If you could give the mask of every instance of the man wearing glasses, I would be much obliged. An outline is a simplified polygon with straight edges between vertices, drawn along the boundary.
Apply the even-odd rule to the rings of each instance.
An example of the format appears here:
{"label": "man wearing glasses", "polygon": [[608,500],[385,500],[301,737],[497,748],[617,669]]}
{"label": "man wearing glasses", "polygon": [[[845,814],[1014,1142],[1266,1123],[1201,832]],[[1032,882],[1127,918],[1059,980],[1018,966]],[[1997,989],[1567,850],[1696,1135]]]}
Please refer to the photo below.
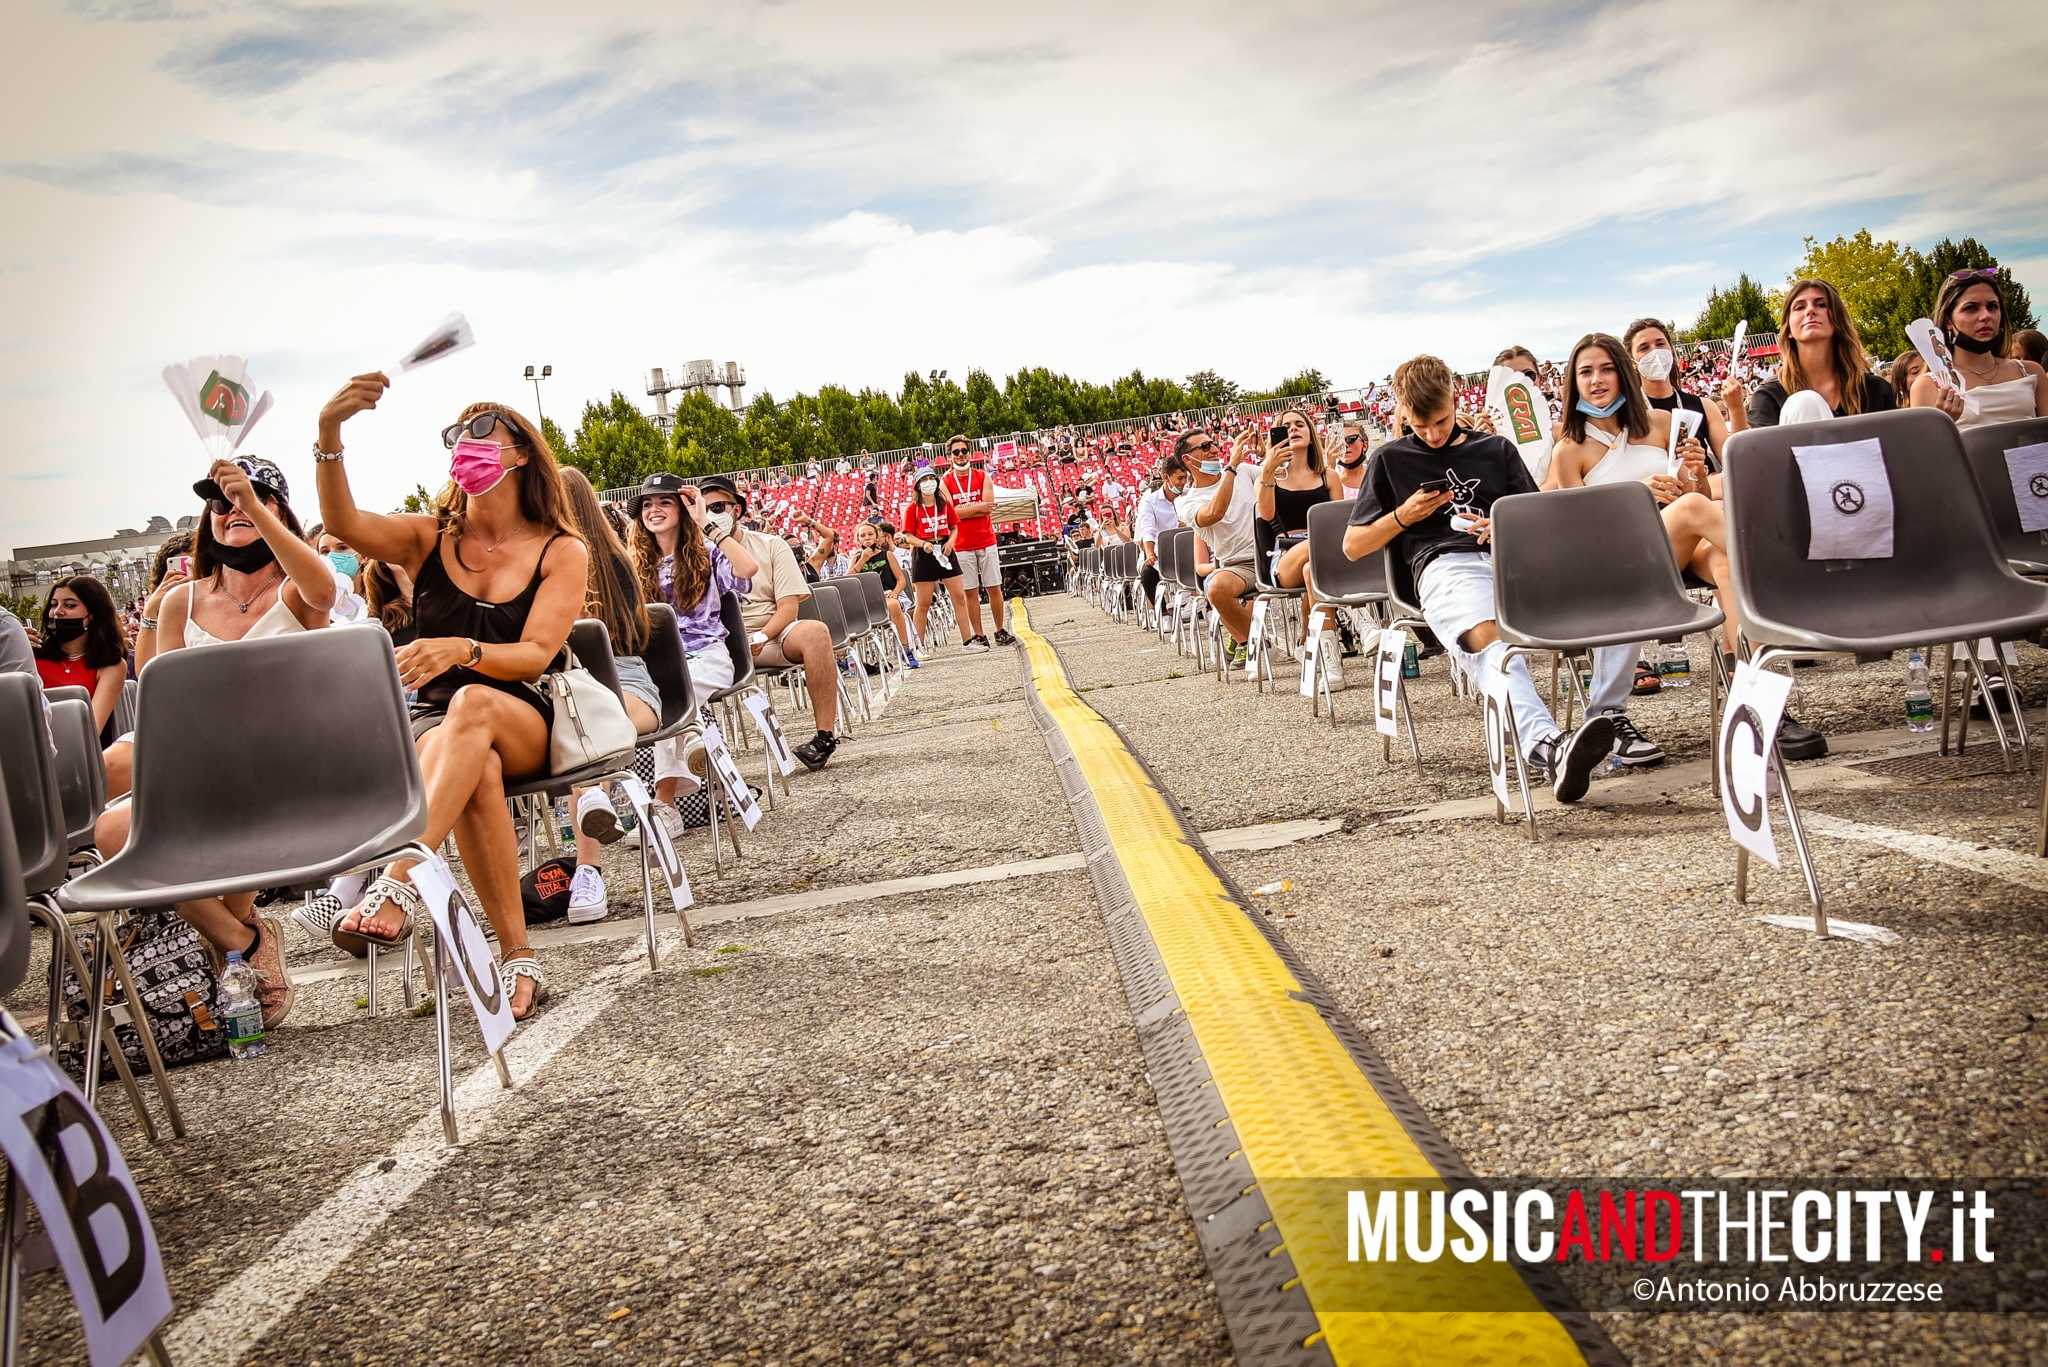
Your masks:
{"label": "man wearing glasses", "polygon": [[[798,559],[784,539],[748,528],[741,532],[744,545],[760,566],[741,605],[744,626],[749,635],[753,657],[760,671],[801,666],[814,711],[817,729],[814,738],[793,747],[792,753],[812,771],[823,769],[836,748],[837,666],[828,628],[821,621],[798,619],[801,601],[812,594]],[[728,476],[714,475],[699,481],[700,505],[706,513],[742,518],[748,506]]]}
{"label": "man wearing glasses", "polygon": [[982,633],[981,591],[986,591],[994,633],[994,645],[1015,646],[1016,639],[1005,627],[1001,572],[995,534],[990,518],[995,505],[987,472],[973,468],[969,440],[963,434],[950,438],[947,448],[949,467],[941,480],[948,501],[952,504],[957,530],[952,552],[961,570],[969,639],[962,644],[969,650],[989,650],[990,638]]}

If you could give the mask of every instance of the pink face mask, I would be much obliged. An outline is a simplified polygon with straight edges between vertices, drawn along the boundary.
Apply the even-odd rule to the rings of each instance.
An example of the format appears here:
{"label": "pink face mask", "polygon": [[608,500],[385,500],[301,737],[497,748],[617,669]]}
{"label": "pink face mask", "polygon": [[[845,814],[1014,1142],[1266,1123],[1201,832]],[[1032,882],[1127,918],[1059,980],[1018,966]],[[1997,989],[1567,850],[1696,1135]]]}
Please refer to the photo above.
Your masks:
{"label": "pink face mask", "polygon": [[470,439],[458,440],[453,450],[450,468],[451,479],[469,496],[476,497],[490,491],[510,472],[501,462],[501,448],[497,443]]}

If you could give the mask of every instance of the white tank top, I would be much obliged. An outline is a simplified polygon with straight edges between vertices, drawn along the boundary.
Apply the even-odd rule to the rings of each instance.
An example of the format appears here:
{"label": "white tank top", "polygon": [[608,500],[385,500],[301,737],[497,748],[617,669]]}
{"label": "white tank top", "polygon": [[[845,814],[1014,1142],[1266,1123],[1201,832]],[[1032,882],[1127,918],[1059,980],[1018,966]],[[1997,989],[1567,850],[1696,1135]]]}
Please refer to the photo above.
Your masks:
{"label": "white tank top", "polygon": [[1665,448],[1644,444],[1622,444],[1626,439],[1626,433],[1611,435],[1589,423],[1585,429],[1588,437],[1609,448],[1607,454],[1583,475],[1582,483],[1588,487],[1623,482],[1639,482],[1651,476],[1667,474],[1669,467],[1669,457]]}
{"label": "white tank top", "polygon": [[2036,383],[2039,377],[2030,372],[2012,380],[1969,388],[1967,392],[1976,402],[1978,411],[1973,415],[1966,412],[1957,418],[1958,426],[1964,428],[1991,423],[2005,422],[2035,417],[2037,408]]}
{"label": "white tank top", "polygon": [[[284,635],[307,630],[283,601],[280,592],[279,598],[251,624],[250,628],[240,639],[245,640]],[[187,647],[226,643],[225,639],[215,636],[196,623],[192,611],[192,600],[196,584],[187,584],[187,616],[183,636],[183,644]]]}

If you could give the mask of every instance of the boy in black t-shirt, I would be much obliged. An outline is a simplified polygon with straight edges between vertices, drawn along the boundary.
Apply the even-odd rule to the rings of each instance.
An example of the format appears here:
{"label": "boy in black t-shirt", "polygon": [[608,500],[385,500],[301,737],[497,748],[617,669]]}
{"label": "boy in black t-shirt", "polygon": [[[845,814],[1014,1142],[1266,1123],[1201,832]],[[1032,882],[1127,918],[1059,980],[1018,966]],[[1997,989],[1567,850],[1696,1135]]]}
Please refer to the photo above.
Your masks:
{"label": "boy in black t-shirt", "polygon": [[[1461,666],[1473,677],[1498,666],[1505,651],[1495,624],[1489,509],[1501,497],[1538,491],[1515,445],[1501,437],[1458,428],[1455,416],[1456,379],[1446,364],[1435,356],[1419,356],[1397,368],[1392,382],[1412,432],[1373,451],[1353,509],[1343,548],[1355,560],[1389,545],[1411,570],[1425,619],[1441,641],[1458,653]],[[1616,733],[1612,719],[1595,715],[1568,738],[1543,703],[1523,658],[1508,661],[1506,675],[1518,742],[1531,766],[1551,779],[1558,802],[1574,802],[1584,795],[1592,772],[1612,751]]]}

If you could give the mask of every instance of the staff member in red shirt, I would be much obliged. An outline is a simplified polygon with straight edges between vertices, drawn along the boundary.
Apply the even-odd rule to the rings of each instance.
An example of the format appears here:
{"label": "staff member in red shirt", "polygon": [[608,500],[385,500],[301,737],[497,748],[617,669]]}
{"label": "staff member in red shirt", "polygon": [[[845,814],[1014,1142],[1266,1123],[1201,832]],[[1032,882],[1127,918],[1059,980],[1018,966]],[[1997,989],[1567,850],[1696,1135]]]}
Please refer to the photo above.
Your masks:
{"label": "staff member in red shirt", "polygon": [[928,627],[934,583],[944,583],[951,599],[955,621],[963,635],[962,648],[986,650],[986,643],[978,644],[968,632],[965,602],[960,585],[962,576],[958,561],[952,558],[957,525],[954,512],[944,493],[938,472],[929,469],[918,472],[910,500],[899,519],[899,539],[912,548],[911,575],[915,596],[914,617],[919,649],[935,649]]}
{"label": "staff member in red shirt", "polygon": [[961,571],[966,613],[964,628],[969,634],[968,645],[988,649],[989,637],[982,633],[979,589],[987,591],[996,646],[1015,646],[1015,637],[1006,630],[996,534],[989,516],[996,507],[987,471],[973,469],[968,438],[958,434],[948,441],[948,455],[951,465],[941,479],[958,527],[954,548]]}
{"label": "staff member in red shirt", "polygon": [[43,610],[39,627],[40,643],[35,651],[36,665],[43,687],[81,686],[91,691],[94,722],[100,730],[102,747],[112,742],[111,716],[122,694],[126,676],[126,646],[117,610],[107,589],[95,576],[81,575],[56,579]]}

